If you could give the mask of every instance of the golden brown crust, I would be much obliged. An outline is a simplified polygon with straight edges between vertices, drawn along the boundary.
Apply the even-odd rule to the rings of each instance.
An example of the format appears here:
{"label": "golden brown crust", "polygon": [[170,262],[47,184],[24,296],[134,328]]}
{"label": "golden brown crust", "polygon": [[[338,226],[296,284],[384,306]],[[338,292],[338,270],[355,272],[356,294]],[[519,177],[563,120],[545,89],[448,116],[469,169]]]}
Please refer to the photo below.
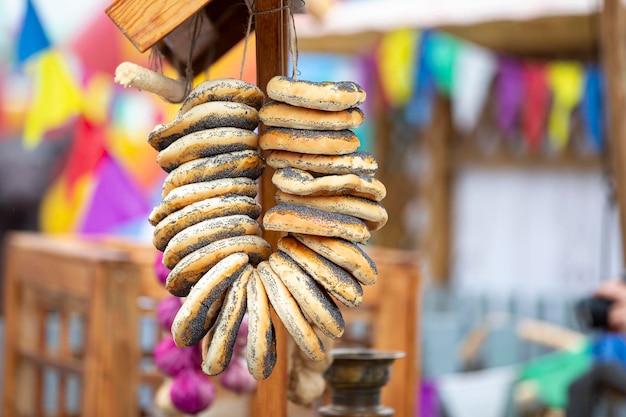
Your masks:
{"label": "golden brown crust", "polygon": [[164,171],[169,172],[186,162],[201,158],[232,152],[252,149],[256,149],[258,145],[258,136],[254,131],[231,127],[219,127],[221,128],[209,129],[193,132],[180,138],[166,148],[159,152],[156,159],[158,164]]}
{"label": "golden brown crust", "polygon": [[259,118],[264,125],[268,126],[301,129],[324,130],[337,130],[354,129],[361,125],[364,119],[364,113],[358,108],[352,108],[345,110],[329,112],[328,111],[308,109],[274,101],[264,104],[259,113]]}
{"label": "golden brown crust", "polygon": [[264,94],[257,86],[250,84],[238,79],[228,78],[222,78],[205,81],[199,84],[193,89],[185,99],[182,104],[178,114],[183,114],[199,104],[212,101],[222,101],[242,103],[255,108],[260,109],[264,99]]}
{"label": "golden brown crust", "polygon": [[275,171],[272,177],[272,183],[280,190],[289,194],[308,196],[349,195],[365,198],[379,202],[384,199],[386,195],[386,189],[383,183],[373,177],[359,176],[353,174],[337,175],[327,175],[315,177],[308,172],[293,168],[283,168]]}
{"label": "golden brown crust", "polygon": [[360,142],[357,136],[351,130],[310,130],[286,128],[278,128],[268,128],[265,132],[259,139],[259,144],[262,150],[281,150],[285,151],[312,154],[339,155],[352,153],[358,149]]}
{"label": "golden brown crust", "polygon": [[276,362],[276,343],[275,332],[270,312],[270,303],[267,294],[257,270],[255,269],[249,280],[247,287],[247,296],[248,330],[246,354],[248,369],[251,375],[258,380],[266,379],[271,374]]}
{"label": "golden brown crust", "polygon": [[343,239],[311,235],[297,234],[290,234],[304,245],[330,261],[345,269],[349,272],[364,285],[373,285],[377,279],[378,271],[374,262],[358,245]]}
{"label": "golden brown crust", "polygon": [[361,105],[366,100],[366,93],[359,85],[351,81],[333,82],[316,82],[301,80],[294,80],[293,78],[282,76],[274,76],[268,83],[266,89],[269,98],[296,106],[327,111],[336,111],[343,110]]}
{"label": "golden brown crust", "polygon": [[354,217],[325,211],[304,206],[281,204],[270,208],[265,214],[263,218],[263,227],[267,230],[317,235],[324,236],[345,238],[344,239],[361,243],[366,243],[370,237],[370,233],[365,224],[360,220]]}
{"label": "golden brown crust", "polygon": [[314,154],[291,152],[283,150],[275,150],[270,152],[266,159],[267,165],[275,169],[286,168],[294,168],[321,174],[332,174],[336,175],[351,174],[368,176],[372,176],[376,174],[378,169],[378,164],[372,155],[366,152],[357,152],[341,155],[336,155]]}
{"label": "golden brown crust", "polygon": [[360,219],[364,221],[370,231],[378,230],[384,226],[388,219],[388,215],[381,203],[363,198],[346,195],[338,196],[301,196],[285,193],[278,190],[275,196],[275,200],[277,204],[287,204],[302,205],[327,211],[352,216]]}
{"label": "golden brown crust", "polygon": [[164,181],[162,189],[162,198],[166,198],[169,193],[174,189],[183,185],[200,182],[207,182],[223,178],[231,178],[242,177],[256,179],[261,176],[265,166],[264,158],[255,150],[246,150],[216,155],[205,158],[201,158],[184,163],[169,173]]}

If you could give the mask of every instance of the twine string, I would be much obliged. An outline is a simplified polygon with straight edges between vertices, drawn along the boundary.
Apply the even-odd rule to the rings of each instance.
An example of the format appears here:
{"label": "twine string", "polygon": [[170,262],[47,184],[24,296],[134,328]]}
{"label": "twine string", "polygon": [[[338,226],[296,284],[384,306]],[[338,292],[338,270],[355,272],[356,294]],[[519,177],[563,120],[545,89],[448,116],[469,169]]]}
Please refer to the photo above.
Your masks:
{"label": "twine string", "polygon": [[240,71],[240,79],[242,79],[243,75],[249,39],[250,37],[253,18],[258,15],[260,15],[281,12],[287,9],[290,22],[289,31],[289,52],[291,53],[292,61],[292,77],[296,80],[298,74],[297,67],[298,53],[296,29],[291,0],[288,0],[286,5],[277,8],[260,11],[254,11],[254,0],[245,0],[249,15],[244,43],[243,56]]}

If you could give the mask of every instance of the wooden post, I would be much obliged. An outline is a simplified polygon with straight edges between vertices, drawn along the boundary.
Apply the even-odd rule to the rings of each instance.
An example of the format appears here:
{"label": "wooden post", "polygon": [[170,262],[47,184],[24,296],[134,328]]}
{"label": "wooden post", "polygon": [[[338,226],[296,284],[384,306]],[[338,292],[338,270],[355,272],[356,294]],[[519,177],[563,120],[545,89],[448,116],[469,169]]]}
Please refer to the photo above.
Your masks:
{"label": "wooden post", "polygon": [[[284,5],[283,0],[255,0],[255,12],[264,12],[270,10],[277,10],[273,12],[256,14],[255,18],[257,81],[258,86],[265,92],[266,86],[269,80],[276,75],[285,75],[287,71],[286,59],[287,51],[287,34],[288,14],[286,10],[280,10]],[[277,362],[271,376],[266,380],[259,382],[252,401],[251,412],[252,417],[285,417],[287,413],[287,334],[284,327],[276,315],[272,313],[273,320],[276,332],[277,346]],[[267,166],[260,180],[260,198],[263,209],[263,214],[274,205],[274,195],[276,190],[271,181],[272,169]],[[263,236],[275,249],[280,233],[265,231]],[[260,124],[259,133],[263,132],[264,126]]]}
{"label": "wooden post", "polygon": [[626,262],[626,77],[626,45],[624,15],[620,0],[605,0],[601,16],[602,37],[601,41],[602,55],[606,80],[607,102],[609,118],[608,131],[608,147],[612,173],[615,183],[615,188],[618,206],[621,230],[622,253],[624,262]]}

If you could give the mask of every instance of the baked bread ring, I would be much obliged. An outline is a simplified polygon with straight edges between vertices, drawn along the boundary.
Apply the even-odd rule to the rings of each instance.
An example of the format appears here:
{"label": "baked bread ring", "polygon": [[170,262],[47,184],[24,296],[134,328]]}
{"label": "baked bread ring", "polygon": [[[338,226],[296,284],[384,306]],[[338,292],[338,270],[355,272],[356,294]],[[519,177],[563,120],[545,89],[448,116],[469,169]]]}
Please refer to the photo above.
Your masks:
{"label": "baked bread ring", "polygon": [[255,180],[243,177],[235,178],[224,178],[211,181],[187,184],[174,189],[153,209],[148,218],[149,221],[153,226],[172,213],[181,209],[193,203],[210,198],[230,194],[235,194],[252,198],[256,197],[258,189]]}
{"label": "baked bread ring", "polygon": [[303,271],[297,263],[281,250],[273,253],[269,258],[269,262],[272,269],[280,278],[300,307],[302,311],[309,321],[316,325],[325,335],[334,339],[339,337],[344,333],[345,323],[340,310],[332,299],[325,290],[318,285],[316,281]]}
{"label": "baked bread ring", "polygon": [[350,195],[364,198],[376,201],[380,201],[386,197],[386,189],[383,183],[373,177],[365,176],[358,176],[353,174],[337,175],[328,175],[316,177],[306,171],[293,168],[283,168],[275,171],[272,177],[272,183],[280,190],[289,194],[315,196],[342,195]]}
{"label": "baked bread ring", "polygon": [[207,350],[203,351],[203,357],[202,368],[203,372],[209,375],[216,375],[221,373],[230,362],[234,349],[234,347],[241,322],[246,311],[247,295],[246,290],[247,284],[253,270],[252,266],[248,264],[234,280],[227,290],[223,306],[215,323],[212,330],[213,333]]}
{"label": "baked bread ring", "polygon": [[370,233],[366,225],[360,220],[354,217],[325,211],[318,209],[302,206],[287,204],[281,204],[270,208],[265,214],[263,218],[263,226],[265,230],[309,234],[324,236],[345,238],[344,239],[361,243],[366,243],[370,237]]}
{"label": "baked bread ring", "polygon": [[178,115],[169,123],[158,125],[151,131],[148,137],[148,144],[158,151],[162,150],[178,139],[195,131],[224,127],[234,127],[253,131],[258,125],[259,117],[256,109],[245,104],[221,101],[212,101],[195,106],[183,114]]}
{"label": "baked bread ring", "polygon": [[259,380],[266,379],[271,374],[276,362],[276,341],[275,332],[270,312],[270,303],[267,294],[257,270],[255,268],[248,282],[247,289],[247,301],[248,327],[246,354],[247,365],[250,373],[255,379]]}
{"label": "baked bread ring", "polygon": [[282,76],[274,76],[268,83],[266,87],[267,94],[269,98],[295,106],[328,111],[334,111],[343,110],[360,105],[366,100],[366,92],[357,84],[351,81],[333,82],[316,82],[300,80],[294,80],[293,78]]}
{"label": "baked bread ring", "polygon": [[302,205],[327,211],[352,216],[360,219],[364,221],[370,231],[378,230],[386,224],[388,219],[388,214],[383,205],[375,201],[369,200],[364,198],[345,195],[333,196],[302,196],[285,193],[279,190],[274,197],[277,204],[287,204]]}
{"label": "baked bread ring", "polygon": [[170,240],[177,234],[186,228],[205,220],[220,217],[240,214],[249,216],[255,219],[261,214],[261,207],[254,199],[249,197],[230,194],[222,196],[214,197],[191,204],[167,216],[156,225],[153,234],[153,244],[159,251],[164,251]]}
{"label": "baked bread ring", "polygon": [[246,150],[216,155],[187,162],[170,172],[163,182],[162,198],[166,198],[170,191],[178,187],[186,184],[212,181],[217,179],[226,178],[244,177],[254,179],[260,177],[265,167],[264,158],[255,150]]}
{"label": "baked bread ring", "polygon": [[299,153],[281,150],[274,150],[267,155],[266,160],[267,165],[275,169],[286,168],[295,168],[314,173],[339,175],[350,174],[372,176],[376,174],[378,169],[378,164],[372,155],[366,152],[357,152],[341,155],[336,155]]}
{"label": "baked bread ring", "polygon": [[272,306],[288,332],[292,337],[297,345],[310,360],[319,361],[323,359],[325,352],[321,341],[301,311],[298,305],[287,288],[283,283],[267,261],[263,261],[257,267],[257,271],[266,291]]}
{"label": "baked bread ring", "polygon": [[170,272],[166,281],[166,289],[173,295],[181,297],[187,295],[192,287],[198,282],[201,277],[209,271],[221,260],[234,253],[242,252],[248,255],[250,264],[255,265],[262,261],[267,259],[272,252],[271,246],[261,237],[253,235],[247,235],[228,238],[216,241],[193,252],[182,259]]}
{"label": "baked bread ring", "polygon": [[193,132],[180,138],[164,149],[157,156],[157,162],[164,171],[169,172],[184,163],[196,159],[226,153],[257,148],[258,144],[258,135],[252,131],[233,127],[221,127],[219,128],[209,129]]}
{"label": "baked bread ring", "polygon": [[257,86],[250,84],[238,79],[228,78],[222,78],[220,79],[208,80],[197,85],[189,94],[183,102],[177,114],[183,114],[199,104],[212,101],[222,101],[242,103],[252,107],[258,110],[262,106],[264,99],[264,94]]}
{"label": "baked bread ring", "polygon": [[222,304],[221,300],[227,289],[248,264],[248,256],[244,253],[233,253],[215,264],[213,268],[199,280],[197,284],[193,287],[176,315],[172,325],[172,333],[175,343],[180,347],[188,347],[200,341],[208,331],[212,323],[207,317],[212,314],[216,319]]}
{"label": "baked bread ring", "polygon": [[357,136],[351,130],[311,130],[287,128],[278,128],[269,128],[264,132],[259,139],[259,146],[264,150],[279,150],[311,154],[340,155],[345,154],[349,154],[357,150],[360,146],[360,142]]}
{"label": "baked bread ring", "polygon": [[364,113],[357,107],[344,110],[331,112],[320,110],[308,109],[274,101],[264,104],[259,113],[259,117],[265,126],[282,127],[300,129],[325,130],[337,130],[354,129],[361,125],[364,119]]}
{"label": "baked bread ring", "polygon": [[358,281],[349,273],[340,267],[326,259],[299,242],[293,237],[287,236],[280,239],[278,243],[278,249],[284,252],[315,280],[331,294],[348,307],[357,307],[362,303],[363,292],[362,288]]}
{"label": "baked bread ring", "polygon": [[254,235],[261,236],[262,232],[260,226],[257,221],[246,215],[231,215],[205,220],[184,229],[173,237],[169,242],[164,250],[162,264],[169,269],[173,269],[180,260],[190,253],[215,241],[231,237],[247,235]]}
{"label": "baked bread ring", "polygon": [[290,235],[295,237],[298,241],[310,249],[351,273],[355,278],[365,285],[372,285],[377,281],[378,271],[375,263],[358,245],[343,239],[311,235],[299,234],[294,233]]}

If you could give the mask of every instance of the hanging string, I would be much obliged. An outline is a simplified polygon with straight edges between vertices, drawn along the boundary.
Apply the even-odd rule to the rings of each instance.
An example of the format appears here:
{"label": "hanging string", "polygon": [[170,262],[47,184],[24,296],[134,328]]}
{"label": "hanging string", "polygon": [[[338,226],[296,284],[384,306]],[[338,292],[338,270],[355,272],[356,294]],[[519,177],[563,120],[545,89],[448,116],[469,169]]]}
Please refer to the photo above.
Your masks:
{"label": "hanging string", "polygon": [[249,15],[244,45],[242,61],[240,69],[240,79],[242,79],[243,75],[249,39],[251,32],[253,18],[258,15],[280,12],[286,10],[288,11],[289,25],[289,52],[291,53],[292,61],[292,78],[297,79],[298,72],[297,69],[298,51],[296,29],[294,15],[292,7],[292,0],[288,0],[286,5],[278,8],[261,11],[254,11],[254,0],[245,0]]}
{"label": "hanging string", "polygon": [[200,19],[200,14],[198,11],[193,17],[194,20],[190,32],[190,46],[186,65],[185,76],[185,97],[187,96],[193,87],[193,80],[194,76],[193,69],[193,54],[196,44],[198,38],[200,33],[201,24]]}

